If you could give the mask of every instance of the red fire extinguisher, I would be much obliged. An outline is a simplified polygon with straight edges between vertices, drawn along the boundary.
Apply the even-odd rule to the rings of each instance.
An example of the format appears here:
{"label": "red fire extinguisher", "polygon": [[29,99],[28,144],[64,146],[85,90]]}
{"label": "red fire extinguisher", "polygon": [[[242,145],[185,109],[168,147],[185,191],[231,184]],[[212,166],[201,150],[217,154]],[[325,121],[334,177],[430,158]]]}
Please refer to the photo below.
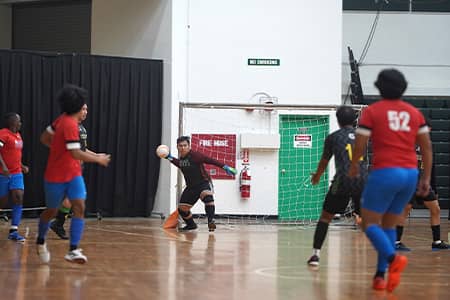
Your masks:
{"label": "red fire extinguisher", "polygon": [[250,187],[251,179],[250,170],[248,166],[245,166],[240,173],[240,190],[241,198],[244,200],[248,200],[250,197]]}

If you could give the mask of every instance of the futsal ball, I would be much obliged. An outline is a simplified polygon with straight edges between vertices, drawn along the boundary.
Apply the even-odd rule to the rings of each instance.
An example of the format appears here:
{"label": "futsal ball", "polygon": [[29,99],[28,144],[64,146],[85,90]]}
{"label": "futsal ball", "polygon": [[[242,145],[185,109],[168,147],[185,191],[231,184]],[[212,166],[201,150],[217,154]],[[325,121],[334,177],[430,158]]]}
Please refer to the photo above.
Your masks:
{"label": "futsal ball", "polygon": [[161,145],[157,147],[156,152],[157,156],[161,158],[166,158],[169,153],[169,147],[166,145]]}

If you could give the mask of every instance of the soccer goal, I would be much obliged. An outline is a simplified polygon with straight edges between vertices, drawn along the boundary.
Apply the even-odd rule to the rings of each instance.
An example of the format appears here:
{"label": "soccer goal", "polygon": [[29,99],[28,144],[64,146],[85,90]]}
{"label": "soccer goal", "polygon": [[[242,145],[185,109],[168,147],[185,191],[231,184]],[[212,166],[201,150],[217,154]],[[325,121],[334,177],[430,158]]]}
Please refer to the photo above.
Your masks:
{"label": "soccer goal", "polygon": [[[321,156],[325,139],[330,132],[339,129],[335,115],[337,106],[322,105],[283,105],[269,104],[186,103],[180,103],[179,120],[179,135],[186,135],[191,137],[192,148],[236,168],[239,174],[235,176],[229,176],[219,168],[207,166],[207,171],[213,180],[215,193],[216,213],[219,217],[246,222],[252,222],[299,223],[310,224],[318,219],[329,184],[334,172],[334,161],[330,162],[327,172],[323,175],[319,184],[314,186],[310,183],[311,173],[315,171]],[[196,205],[193,209],[193,213],[200,216],[204,214],[203,205]],[[182,176],[179,176],[179,193],[184,186]],[[350,208],[342,214],[352,213]],[[354,106],[359,111],[362,106]]]}

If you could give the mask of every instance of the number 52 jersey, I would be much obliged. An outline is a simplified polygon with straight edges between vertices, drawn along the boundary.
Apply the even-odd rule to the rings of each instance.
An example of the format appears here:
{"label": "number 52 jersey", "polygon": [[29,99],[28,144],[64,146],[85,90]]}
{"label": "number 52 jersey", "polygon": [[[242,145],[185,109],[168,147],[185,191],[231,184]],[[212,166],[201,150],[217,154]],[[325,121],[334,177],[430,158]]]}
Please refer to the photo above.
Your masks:
{"label": "number 52 jersey", "polygon": [[372,104],[363,110],[356,133],[371,137],[372,141],[373,157],[373,169],[387,168],[391,167],[406,168],[417,168],[417,161],[415,149],[416,136],[421,133],[427,133],[429,129],[421,112],[416,108],[410,104],[401,100],[389,100],[383,99]]}

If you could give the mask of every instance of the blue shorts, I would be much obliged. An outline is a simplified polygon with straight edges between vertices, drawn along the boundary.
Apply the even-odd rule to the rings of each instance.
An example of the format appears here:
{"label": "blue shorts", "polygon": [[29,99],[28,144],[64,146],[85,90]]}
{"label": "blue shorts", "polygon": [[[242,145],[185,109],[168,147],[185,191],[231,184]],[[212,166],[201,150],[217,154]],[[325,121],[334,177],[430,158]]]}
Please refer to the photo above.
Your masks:
{"label": "blue shorts", "polygon": [[4,197],[4,196],[8,195],[9,191],[12,190],[24,190],[24,185],[23,176],[22,172],[17,174],[13,174],[9,176],[0,175],[0,197]]}
{"label": "blue shorts", "polygon": [[418,169],[400,168],[385,168],[383,169],[378,169],[370,172],[362,197],[362,208],[382,214],[386,213],[390,213],[398,215],[402,213],[404,208],[415,192],[418,178]]}
{"label": "blue shorts", "polygon": [[85,200],[87,192],[84,180],[82,176],[77,176],[68,182],[62,183],[53,183],[45,181],[44,182],[45,196],[46,204],[47,208],[59,208],[63,200],[66,195],[69,200]]}

